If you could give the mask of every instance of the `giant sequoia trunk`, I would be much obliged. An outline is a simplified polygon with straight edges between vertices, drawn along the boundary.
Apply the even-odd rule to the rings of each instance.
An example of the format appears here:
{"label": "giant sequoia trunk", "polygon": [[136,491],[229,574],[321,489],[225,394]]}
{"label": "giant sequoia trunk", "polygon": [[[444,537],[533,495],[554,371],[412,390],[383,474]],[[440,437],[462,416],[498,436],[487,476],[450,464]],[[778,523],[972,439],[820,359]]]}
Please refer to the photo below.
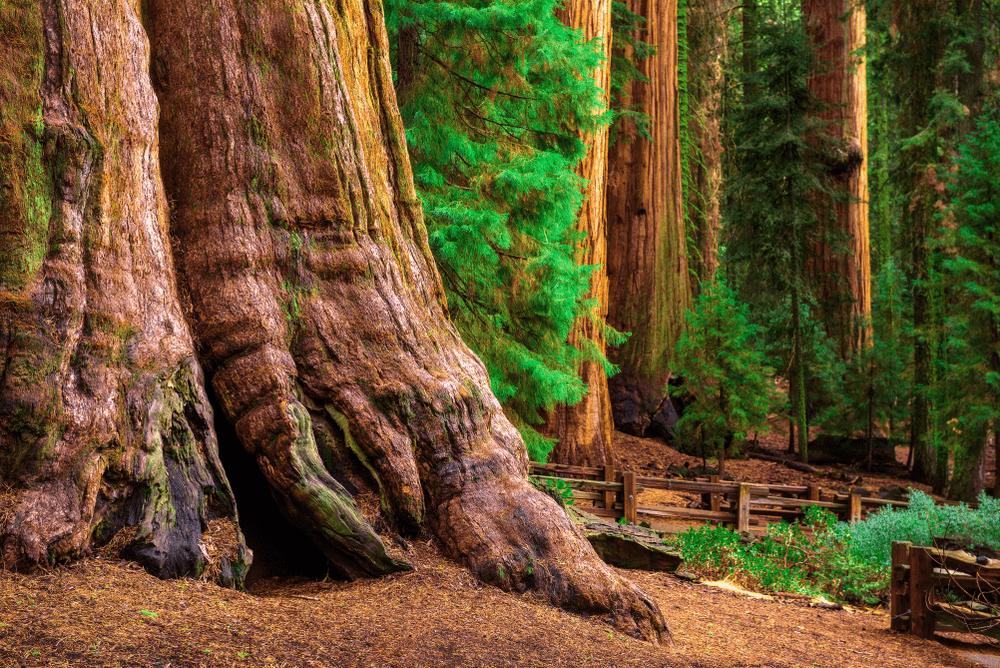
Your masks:
{"label": "giant sequoia trunk", "polygon": [[809,32],[817,49],[820,73],[810,77],[809,87],[827,107],[822,116],[831,122],[829,131],[843,146],[827,161],[830,178],[841,196],[831,203],[825,197],[820,207],[832,209],[830,227],[838,235],[817,244],[809,270],[819,278],[821,304],[826,310],[825,321],[832,339],[838,342],[841,354],[846,357],[864,345],[870,333],[871,288],[868,210],[867,112],[866,63],[864,53],[866,20],[864,3],[857,0],[804,0],[803,11]]}
{"label": "giant sequoia trunk", "polygon": [[688,79],[690,114],[687,125],[696,156],[687,156],[691,179],[691,192],[685,193],[687,209],[699,253],[696,258],[688,258],[694,262],[693,271],[702,285],[713,281],[718,265],[719,234],[721,229],[720,204],[722,177],[722,148],[721,125],[725,81],[723,66],[727,56],[727,34],[726,30],[727,4],[722,0],[701,0],[689,3],[687,11]]}
{"label": "giant sequoia trunk", "polygon": [[686,312],[691,303],[681,182],[681,159],[677,89],[677,0],[631,0],[628,8],[647,20],[640,39],[657,46],[657,53],[638,66],[649,82],[631,81],[629,95],[651,118],[651,141],[635,135],[617,142],[610,150],[607,199],[608,229],[609,325],[632,334],[626,343],[608,355],[622,370],[609,381],[616,428],[641,436],[648,431],[670,436],[676,419],[667,391],[674,346],[683,330]]}
{"label": "giant sequoia trunk", "polygon": [[[79,556],[126,525],[139,525],[130,552],[151,571],[168,577],[202,570],[205,559],[199,543],[211,520],[235,520],[235,503],[218,457],[211,410],[176,285],[167,227],[168,213],[158,162],[157,103],[147,72],[149,52],[142,25],[131,7],[121,2],[64,3],[21,0],[0,6],[4,31],[0,100],[4,129],[0,134],[0,312],[0,474],[19,488],[2,534],[2,561],[7,568]],[[247,557],[241,544],[235,556],[236,580]]]}
{"label": "giant sequoia trunk", "polygon": [[[548,414],[542,433],[556,440],[551,456],[552,461],[581,466],[600,466],[617,463],[612,441],[613,423],[607,377],[602,365],[596,362],[584,362],[579,374],[588,387],[587,395],[574,406],[559,405]],[[584,137],[589,149],[587,155],[577,169],[577,173],[588,181],[586,199],[581,209],[577,228],[587,238],[578,258],[579,264],[595,266],[588,298],[595,301],[593,320],[584,320],[570,333],[570,342],[580,348],[588,338],[604,354],[606,343],[600,325],[606,319],[608,300],[605,193],[607,171],[608,131],[604,130]],[[584,40],[600,39],[606,59],[594,71],[595,80],[604,93],[606,105],[610,87],[611,0],[572,0],[557,14],[566,25],[581,30]]]}
{"label": "giant sequoia trunk", "polygon": [[18,19],[20,40],[2,60],[3,77],[22,86],[3,88],[4,121],[19,131],[4,152],[2,291],[4,362],[0,384],[0,442],[5,478],[21,489],[2,535],[6,567],[83,555],[99,537],[94,528],[139,525],[133,547],[153,573],[170,576],[199,570],[201,533],[213,518],[236,518],[233,498],[218,458],[201,368],[246,451],[255,459],[283,513],[314,541],[342,576],[377,575],[407,566],[393,560],[340,481],[363,484],[343,462],[358,462],[382,500],[382,514],[405,533],[429,524],[447,551],[482,579],[507,589],[536,588],[559,606],[611,615],[618,627],[652,639],[665,627],[655,604],[605,566],[554,502],[527,484],[525,447],[490,392],[486,369],[462,343],[445,315],[441,286],[428,247],[396,107],[380,4],[351,0],[334,6],[318,0],[248,1],[149,0],[140,21],[132,4],[103,0],[21,0],[0,9]]}

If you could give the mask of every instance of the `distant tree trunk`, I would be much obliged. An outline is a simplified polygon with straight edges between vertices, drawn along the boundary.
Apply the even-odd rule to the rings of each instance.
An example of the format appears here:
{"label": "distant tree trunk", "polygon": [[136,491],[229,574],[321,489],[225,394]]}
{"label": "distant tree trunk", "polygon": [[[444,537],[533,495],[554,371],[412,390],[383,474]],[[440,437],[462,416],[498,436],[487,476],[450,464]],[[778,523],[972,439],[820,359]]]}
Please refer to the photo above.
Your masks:
{"label": "distant tree trunk", "polygon": [[819,279],[818,296],[826,314],[823,319],[845,358],[861,348],[870,337],[871,286],[868,211],[867,112],[866,64],[864,54],[866,17],[864,3],[856,0],[804,0],[803,9],[808,30],[816,47],[820,73],[810,77],[809,87],[829,108],[821,115],[832,122],[829,129],[834,138],[844,143],[843,152],[831,158],[828,171],[831,180],[844,199],[833,202],[829,227],[845,239],[848,247],[840,250],[838,240],[818,241],[810,263],[810,271]]}
{"label": "distant tree trunk", "polygon": [[[742,43],[741,64],[744,75],[750,75],[758,71],[757,43],[759,30],[758,26],[760,13],[758,0],[745,0],[742,5],[741,19],[742,33]],[[753,90],[744,90],[744,99],[753,94]]]}
{"label": "distant tree trunk", "polygon": [[[587,395],[574,406],[560,405],[550,412],[541,433],[557,440],[550,456],[552,461],[568,464],[599,467],[617,463],[612,437],[614,427],[606,373],[600,363],[583,362],[579,375],[588,387]],[[571,331],[570,343],[578,347],[589,338],[603,354],[606,350],[606,341],[598,323],[603,323],[607,317],[608,292],[606,243],[607,232],[605,204],[608,146],[608,131],[606,127],[599,132],[583,138],[589,148],[588,153],[577,169],[577,173],[588,181],[587,197],[581,209],[577,229],[586,236],[586,242],[578,257],[578,263],[585,265],[595,265],[590,291],[587,298],[595,301],[594,321],[584,320]],[[611,0],[572,0],[557,14],[566,25],[581,30],[584,40],[600,39],[606,59],[593,73],[597,84],[604,92],[607,104],[610,87]]]}
{"label": "distant tree trunk", "polygon": [[[381,541],[321,457],[327,451],[362,462],[381,495],[383,514],[404,532],[429,524],[448,554],[466,564],[479,578],[509,590],[536,589],[558,606],[610,615],[619,629],[654,640],[665,625],[655,604],[602,563],[556,503],[527,484],[525,447],[490,391],[486,370],[460,339],[445,315],[443,291],[427,243],[394,95],[380,3],[349,0],[334,6],[315,0],[201,3],[194,0],[149,0],[140,23],[131,5],[82,0],[69,12],[61,2],[47,3],[41,16],[23,0],[26,68],[7,58],[0,65],[5,81],[46,67],[23,91],[20,121],[40,118],[12,158],[29,203],[53,202],[40,232],[29,225],[38,217],[4,218],[0,232],[27,251],[18,270],[3,272],[3,307],[22,316],[5,322],[1,445],[6,477],[23,488],[2,534],[6,566],[64,558],[86,551],[99,512],[113,528],[137,521],[136,543],[162,562],[159,575],[194,571],[200,551],[189,553],[209,517],[233,515],[231,498],[218,462],[201,375],[189,352],[196,347],[224,414],[261,469],[284,513],[323,550],[334,570],[348,578],[406,567],[388,557]],[[170,227],[177,270],[173,271],[158,163],[171,204]],[[158,94],[160,160],[156,161]],[[152,39],[150,61],[143,27]]]}
{"label": "distant tree trunk", "polygon": [[954,451],[954,471],[948,491],[950,499],[970,503],[974,502],[985,487],[986,471],[985,467],[987,438],[986,434],[979,434],[964,443]]}
{"label": "distant tree trunk", "polygon": [[[911,419],[912,478],[922,482],[934,481],[935,458],[932,449],[931,412],[928,392],[933,382],[932,319],[929,289],[926,284],[930,273],[930,257],[928,241],[934,225],[937,180],[934,168],[938,161],[937,151],[938,143],[931,138],[901,151],[900,168],[903,180],[902,191],[908,199],[902,209],[903,237],[910,250],[911,260],[907,267],[907,279],[911,287],[914,333],[914,395]],[[902,55],[905,94],[900,116],[903,137],[937,131],[929,128],[931,120],[929,106],[936,85],[935,74],[936,65],[943,52],[943,36],[937,20],[946,11],[941,0],[918,0],[894,3],[894,33],[898,36],[894,45]]]}
{"label": "distant tree trunk", "polygon": [[698,256],[694,272],[702,285],[711,282],[718,267],[718,246],[720,228],[720,188],[722,181],[722,156],[721,127],[724,81],[723,67],[727,54],[726,12],[727,4],[722,0],[700,0],[689,4],[687,11],[688,20],[687,41],[689,51],[688,66],[688,86],[690,105],[688,129],[698,159],[689,161],[692,189],[687,195],[687,209],[698,248]]}
{"label": "distant tree trunk", "polygon": [[992,432],[992,437],[994,448],[994,485],[993,494],[994,498],[1000,499],[1000,427],[994,425]]}
{"label": "distant tree trunk", "polygon": [[631,131],[631,136],[617,142],[610,151],[608,185],[608,229],[609,325],[632,334],[626,343],[608,354],[610,359],[621,367],[621,372],[609,380],[616,428],[638,435],[650,432],[672,437],[676,416],[667,392],[674,347],[684,328],[686,312],[691,307],[691,284],[688,268],[681,182],[681,164],[676,73],[677,67],[676,0],[631,0],[629,9],[647,20],[641,39],[656,46],[658,52],[638,66],[649,82],[631,81],[629,96],[651,119],[652,143]]}

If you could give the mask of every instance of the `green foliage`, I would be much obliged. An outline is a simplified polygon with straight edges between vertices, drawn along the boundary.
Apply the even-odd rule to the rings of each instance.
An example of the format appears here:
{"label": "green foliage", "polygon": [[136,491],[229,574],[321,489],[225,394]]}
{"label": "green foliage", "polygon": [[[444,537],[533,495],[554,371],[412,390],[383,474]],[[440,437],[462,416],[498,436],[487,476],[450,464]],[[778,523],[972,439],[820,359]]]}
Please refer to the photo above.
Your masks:
{"label": "green foliage", "polygon": [[680,390],[694,398],[685,409],[678,425],[682,441],[698,440],[723,455],[734,436],[745,440],[747,431],[764,427],[773,398],[772,370],[764,364],[762,354],[753,348],[759,330],[750,324],[747,308],[736,301],[735,293],[721,280],[703,288],[687,318],[688,327],[677,345],[676,356],[677,374],[685,379],[684,387],[671,390]]}
{"label": "green foliage", "polygon": [[547,494],[555,500],[564,508],[575,503],[572,486],[565,480],[558,478],[549,478],[534,476],[530,476],[529,481],[535,488]]}
{"label": "green foliage", "polygon": [[756,66],[739,75],[746,95],[729,120],[733,146],[729,149],[723,237],[725,245],[724,261],[732,284],[758,314],[778,315],[787,325],[781,347],[789,364],[794,422],[798,425],[800,457],[807,461],[806,414],[810,369],[823,368],[813,358],[823,351],[809,342],[807,334],[816,328],[808,314],[817,312],[810,261],[819,244],[840,252],[847,252],[842,233],[836,232],[828,221],[829,203],[843,196],[833,190],[827,174],[826,156],[836,155],[838,147],[825,130],[827,123],[818,116],[824,107],[808,87],[808,77],[815,72],[813,48],[797,7],[779,3],[760,6],[759,43],[753,54]]}
{"label": "green foliage", "polygon": [[987,547],[995,550],[1000,549],[1000,523],[996,522],[1000,514],[1000,501],[981,494],[978,508],[972,509],[964,504],[949,506],[935,504],[933,498],[918,490],[910,490],[909,508],[898,510],[888,507],[868,517],[865,521],[849,525],[841,523],[835,529],[841,540],[849,541],[852,558],[886,569],[891,566],[891,542],[896,541],[909,541],[918,546],[935,546],[935,537],[947,536],[949,543],[957,543],[972,547]]}
{"label": "green foliage", "polygon": [[[977,132],[969,136],[959,150],[960,156],[956,161],[957,170],[949,185],[951,204],[944,216],[939,247],[942,258],[938,287],[950,295],[945,324],[947,332],[946,370],[948,381],[936,402],[951,426],[944,433],[959,436],[954,443],[960,453],[968,456],[958,458],[963,462],[976,459],[983,450],[988,433],[1000,423],[1000,249],[997,226],[1000,219],[1000,124],[993,118],[980,119]],[[972,473],[959,467],[956,460],[956,475],[963,474],[967,477]],[[960,478],[954,484],[968,486]]]}
{"label": "green foliage", "polygon": [[832,394],[829,408],[819,421],[825,430],[835,433],[852,435],[859,430],[866,434],[877,432],[877,425],[894,425],[903,421],[907,413],[911,380],[907,363],[912,354],[912,341],[902,315],[902,294],[903,276],[890,256],[873,279],[872,342],[848,359],[842,370],[831,379],[836,389]]}
{"label": "green foliage", "polygon": [[[708,577],[727,578],[753,590],[800,593],[816,596],[826,595],[835,599],[873,604],[886,596],[888,588],[888,570],[856,559],[845,547],[845,537],[836,531],[835,518],[829,513],[814,507],[807,509],[806,522],[771,524],[765,536],[758,538],[742,537],[729,529],[718,527],[693,528],[674,539],[679,545],[687,567]],[[811,527],[811,532],[803,532],[803,526]]]}
{"label": "green foliage", "polygon": [[938,506],[927,494],[911,489],[909,507],[901,511],[888,507],[863,521],[852,524],[837,522],[834,515],[816,506],[808,507],[804,522],[772,524],[763,538],[748,538],[722,527],[693,528],[671,539],[681,550],[687,567],[708,577],[722,577],[735,580],[745,587],[763,591],[781,591],[830,596],[844,601],[874,604],[887,599],[891,566],[891,542],[908,541],[920,546],[934,546],[935,537],[947,536],[949,544],[1000,549],[1000,501],[981,495],[977,510],[964,505]]}
{"label": "green foliage", "polygon": [[490,374],[492,389],[524,436],[532,459],[544,460],[552,444],[530,427],[542,421],[538,411],[581,400],[587,389],[576,373],[582,359],[607,362],[595,345],[570,346],[568,336],[577,319],[589,317],[594,305],[585,300],[593,268],[575,263],[582,236],[575,229],[584,183],[573,171],[587,151],[581,136],[609,123],[612,114],[603,106],[602,93],[589,74],[602,60],[597,43],[584,43],[578,32],[566,28],[555,18],[553,0],[432,1],[388,0],[386,22],[398,54],[411,52],[398,46],[403,38],[415,53],[417,75],[399,95],[418,192],[423,202],[431,246],[444,283],[450,314],[467,344],[482,358]]}

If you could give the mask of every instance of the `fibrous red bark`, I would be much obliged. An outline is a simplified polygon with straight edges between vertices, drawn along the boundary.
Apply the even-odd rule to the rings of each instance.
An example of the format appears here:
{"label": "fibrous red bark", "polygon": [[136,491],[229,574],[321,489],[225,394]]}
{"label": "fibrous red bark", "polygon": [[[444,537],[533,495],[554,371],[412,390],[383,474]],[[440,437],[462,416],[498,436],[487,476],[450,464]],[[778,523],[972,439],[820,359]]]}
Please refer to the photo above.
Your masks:
{"label": "fibrous red bark", "polygon": [[860,349],[870,337],[871,286],[868,211],[867,108],[866,65],[864,53],[866,20],[864,3],[853,0],[804,0],[803,10],[809,32],[816,46],[820,72],[809,79],[809,87],[828,108],[821,115],[831,122],[829,133],[844,146],[830,166],[829,171],[842,196],[832,203],[825,199],[821,207],[831,207],[832,228],[844,238],[817,243],[810,269],[820,280],[819,298],[827,310],[830,333],[839,344],[841,354],[846,356]]}
{"label": "fibrous red bark", "polygon": [[649,82],[632,81],[628,92],[633,102],[651,117],[651,141],[636,135],[617,142],[610,151],[607,200],[608,230],[609,324],[620,331],[632,333],[626,344],[610,352],[608,357],[622,368],[620,373],[609,380],[616,428],[640,435],[651,429],[668,435],[676,418],[667,391],[673,349],[682,332],[691,299],[681,181],[681,159],[677,90],[677,9],[676,0],[633,0],[628,7],[647,21],[639,39],[657,46],[657,54],[640,63],[639,69]]}
{"label": "fibrous red bark", "polygon": [[[586,396],[574,406],[559,405],[548,414],[541,433],[556,440],[550,459],[559,463],[597,467],[617,464],[612,435],[614,427],[606,372],[600,362],[588,361],[581,364],[580,377],[589,387]],[[606,127],[583,138],[588,144],[588,152],[576,171],[587,182],[586,198],[580,212],[577,230],[586,235],[586,241],[579,254],[578,264],[595,266],[588,298],[595,301],[593,320],[581,320],[570,334],[570,343],[579,347],[585,339],[591,340],[603,355],[606,351],[606,342],[600,324],[606,320],[608,303],[607,254],[607,233],[605,201],[608,149],[608,131]],[[599,39],[606,58],[593,72],[596,83],[604,93],[604,104],[607,105],[610,86],[611,0],[575,0],[566,4],[558,15],[566,25],[581,30],[582,38],[588,41]]]}
{"label": "fibrous red bark", "polygon": [[688,4],[687,12],[688,80],[689,109],[688,129],[696,157],[686,156],[691,174],[691,189],[686,194],[686,205],[698,251],[697,258],[689,258],[693,264],[693,271],[702,286],[712,282],[718,267],[719,234],[721,229],[720,208],[722,177],[722,148],[721,125],[725,81],[723,67],[727,52],[727,36],[726,23],[728,6],[724,0],[702,0]]}
{"label": "fibrous red bark", "polygon": [[[114,2],[22,2],[0,7],[14,33],[3,45],[7,56],[20,49],[24,69],[17,70],[14,57],[3,59],[3,114],[23,134],[3,151],[4,202],[0,209],[4,253],[0,270],[0,351],[0,452],[3,477],[19,487],[2,534],[2,562],[7,568],[79,556],[126,525],[139,525],[130,553],[158,575],[177,575],[200,571],[206,563],[200,541],[210,519],[235,519],[234,499],[217,456],[212,415],[192,339],[178,297],[167,231],[167,204],[159,172],[156,100],[148,76],[148,47],[140,21],[130,6]],[[240,538],[235,562],[224,567],[230,581],[239,579],[247,557]],[[25,207],[10,206],[14,198],[31,204]]]}
{"label": "fibrous red bark", "polygon": [[[232,502],[215,450],[199,368],[188,354],[195,347],[222,410],[258,464],[284,514],[318,545],[336,571],[347,577],[380,574],[407,566],[389,557],[380,539],[325,462],[349,457],[362,464],[382,501],[382,512],[405,534],[429,525],[450,555],[468,565],[479,578],[508,589],[535,588],[566,608],[609,614],[620,628],[640,637],[657,638],[665,623],[654,603],[603,564],[556,502],[528,485],[525,447],[492,394],[484,366],[464,345],[444,313],[442,288],[429,251],[393,91],[380,4],[352,0],[334,6],[320,0],[200,3],[193,0],[152,0],[144,5],[144,27],[127,4],[108,14],[98,0],[91,0],[64,12],[83,29],[112,40],[115,54],[135,52],[132,67],[116,87],[129,105],[145,108],[142,118],[119,120],[93,142],[102,151],[128,144],[137,125],[145,129],[121,178],[138,180],[131,192],[110,181],[98,181],[107,206],[138,207],[140,222],[109,237],[108,214],[85,220],[84,230],[108,248],[100,266],[84,253],[81,270],[107,274],[105,283],[95,280],[88,304],[112,303],[134,284],[136,292],[129,314],[143,327],[141,341],[156,340],[159,358],[136,357],[124,343],[125,360],[100,405],[50,404],[45,413],[66,424],[78,415],[90,425],[107,410],[109,424],[139,433],[115,469],[165,471],[176,523],[203,524],[213,503],[191,504],[190,493],[211,496],[213,482],[231,516]],[[128,481],[107,476],[110,446],[73,432],[68,456],[90,476],[69,475],[67,466],[45,461],[34,478],[19,461],[7,471],[35,502],[19,502],[15,513],[59,503],[81,515],[69,550],[54,531],[29,532],[16,521],[3,528],[5,544],[21,563],[85,552],[92,538],[94,497],[128,488]],[[26,275],[23,288],[4,283],[30,316],[42,321],[48,291],[44,269]],[[2,452],[40,453],[48,435],[29,432],[4,412]],[[3,384],[10,401],[25,403],[49,380]],[[121,398],[140,391],[148,389],[146,428]],[[142,497],[132,505],[146,509],[139,532],[170,526]],[[117,56],[97,53],[75,68],[95,72]],[[58,49],[76,46],[52,33],[59,22],[46,16],[47,40]],[[182,450],[180,471],[157,453]],[[16,341],[32,329],[15,323],[4,341]],[[170,249],[159,164],[170,203]],[[153,363],[152,379],[137,383],[136,373]],[[74,353],[55,340],[48,349],[65,357]],[[115,95],[98,95],[94,104],[114,102]],[[152,41],[152,59],[146,60],[146,33]],[[48,253],[59,239],[50,227]],[[53,523],[36,512],[39,527]],[[163,559],[177,556],[167,544]],[[121,256],[143,259],[129,266]]]}

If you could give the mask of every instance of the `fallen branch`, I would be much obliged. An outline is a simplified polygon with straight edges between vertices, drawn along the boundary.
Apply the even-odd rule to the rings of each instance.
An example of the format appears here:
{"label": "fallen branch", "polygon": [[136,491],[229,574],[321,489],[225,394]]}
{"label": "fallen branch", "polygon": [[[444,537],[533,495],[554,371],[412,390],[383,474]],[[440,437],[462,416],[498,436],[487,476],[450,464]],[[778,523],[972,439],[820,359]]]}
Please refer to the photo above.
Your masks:
{"label": "fallen branch", "polygon": [[776,456],[753,452],[749,452],[748,457],[756,459],[783,464],[788,467],[802,472],[819,475],[823,475],[823,472],[810,465]]}

